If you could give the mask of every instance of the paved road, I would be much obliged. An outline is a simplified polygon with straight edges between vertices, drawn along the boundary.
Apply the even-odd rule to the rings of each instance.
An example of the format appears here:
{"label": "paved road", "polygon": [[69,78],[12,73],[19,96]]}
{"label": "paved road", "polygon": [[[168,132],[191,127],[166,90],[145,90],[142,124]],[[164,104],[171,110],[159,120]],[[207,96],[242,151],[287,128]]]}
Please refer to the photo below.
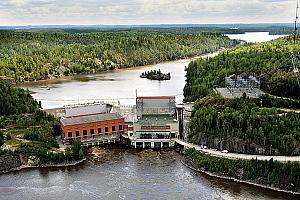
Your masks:
{"label": "paved road", "polygon": [[217,151],[212,149],[204,149],[202,148],[198,145],[196,145],[189,143],[181,141],[182,140],[175,139],[175,142],[184,146],[187,148],[194,148],[199,151],[206,152],[204,153],[209,153],[211,156],[228,158],[231,159],[244,159],[249,160],[258,158],[256,159],[261,160],[269,160],[272,158],[277,161],[282,162],[286,162],[291,161],[300,162],[300,156],[273,156],[255,155],[244,154],[232,153],[222,153],[221,151]]}
{"label": "paved road", "polygon": [[284,108],[280,108],[278,109],[284,112],[293,112],[300,113],[300,109],[292,109]]}

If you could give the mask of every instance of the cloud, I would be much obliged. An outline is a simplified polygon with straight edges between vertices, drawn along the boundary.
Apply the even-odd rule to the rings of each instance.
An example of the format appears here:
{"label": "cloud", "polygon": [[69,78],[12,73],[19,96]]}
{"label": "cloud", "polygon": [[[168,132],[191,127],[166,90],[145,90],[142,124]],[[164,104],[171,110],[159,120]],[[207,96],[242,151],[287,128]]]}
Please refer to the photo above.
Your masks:
{"label": "cloud", "polygon": [[0,0],[0,25],[16,25],[39,24],[147,24],[170,23],[240,23],[275,22],[292,22],[294,17],[295,5],[295,0],[199,0]]}

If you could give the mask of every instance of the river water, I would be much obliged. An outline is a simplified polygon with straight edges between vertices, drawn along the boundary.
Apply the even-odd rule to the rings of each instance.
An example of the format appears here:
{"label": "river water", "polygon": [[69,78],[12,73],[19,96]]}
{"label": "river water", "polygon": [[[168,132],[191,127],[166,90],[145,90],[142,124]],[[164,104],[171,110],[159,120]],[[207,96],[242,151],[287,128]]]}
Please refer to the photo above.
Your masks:
{"label": "river water", "polygon": [[289,198],[290,200],[297,199],[296,196],[292,196],[267,190],[252,186],[214,178],[193,172],[180,163],[181,156],[173,151],[164,152],[162,151],[139,151],[114,148],[115,149],[100,149],[102,153],[101,156],[93,157],[89,157],[87,162],[78,166],[59,169],[44,169],[28,170],[2,175],[0,177],[0,200],[24,200],[29,199],[52,200],[64,199],[68,200],[111,199],[199,199],[251,199],[255,200],[284,199]]}
{"label": "river water", "polygon": [[[89,199],[236,199],[294,199],[298,198],[280,193],[247,185],[214,178],[201,174],[197,174],[181,164],[179,155],[174,152],[152,152],[144,151],[140,152],[127,149],[106,149],[104,155],[98,159],[89,158],[87,162],[79,166],[60,169],[34,169],[11,173],[0,176],[0,200],[51,199],[68,199],[72,200]],[[177,102],[181,102],[183,98],[182,93],[185,82],[185,68],[191,60],[187,59],[147,66],[89,75],[83,75],[64,77],[59,79],[42,81],[22,85],[22,87],[27,88],[32,92],[34,98],[41,101],[43,108],[54,108],[69,104],[97,101],[104,99],[118,99],[123,104],[135,104],[135,93],[136,89],[139,95],[176,95]],[[163,72],[171,72],[171,81],[154,81],[138,78],[142,72],[159,68]]]}
{"label": "river water", "polygon": [[[149,95],[154,96],[171,95],[176,96],[177,102],[181,102],[183,98],[183,90],[185,83],[185,67],[189,65],[190,59],[185,59],[176,61],[128,69],[123,69],[114,71],[95,74],[64,77],[57,79],[34,82],[22,85],[31,91],[34,98],[42,102],[42,107],[47,109],[50,108],[62,107],[63,105],[106,100],[119,100],[122,104],[129,105],[135,104],[136,91],[139,96],[145,96]],[[139,78],[142,72],[150,70],[157,70],[161,69],[162,73],[171,73],[171,80],[165,81],[158,81]]]}
{"label": "river water", "polygon": [[247,33],[239,34],[226,34],[230,39],[234,39],[241,40],[253,43],[265,42],[279,38],[286,36],[288,35],[270,35],[269,32],[245,32]]}

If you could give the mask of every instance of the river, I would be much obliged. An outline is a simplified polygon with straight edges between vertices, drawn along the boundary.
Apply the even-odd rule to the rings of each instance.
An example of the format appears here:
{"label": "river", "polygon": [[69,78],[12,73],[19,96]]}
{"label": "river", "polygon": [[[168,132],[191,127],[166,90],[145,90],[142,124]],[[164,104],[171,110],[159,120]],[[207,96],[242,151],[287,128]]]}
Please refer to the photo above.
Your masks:
{"label": "river", "polygon": [[[62,107],[63,105],[97,101],[115,99],[113,100],[118,100],[123,104],[131,105],[135,104],[136,90],[139,96],[152,95],[156,96],[165,95],[176,95],[177,99],[177,102],[181,102],[183,98],[183,90],[185,83],[185,66],[188,66],[190,59],[185,59],[171,62],[167,62],[158,64],[127,69],[123,69],[95,74],[64,77],[57,79],[33,82],[23,85],[23,87],[27,87],[31,91],[34,98],[42,102],[42,107],[46,109],[51,108]],[[156,70],[160,69],[164,73],[171,73],[171,80],[167,81],[158,81],[139,78],[142,72],[155,69]]]}
{"label": "river", "polygon": [[224,34],[227,36],[231,39],[243,40],[244,41],[254,43],[265,42],[276,39],[287,36],[288,35],[270,35],[269,32],[245,32],[247,33],[239,34]]}
{"label": "river", "polygon": [[[105,155],[99,159],[89,158],[87,162],[79,166],[57,169],[33,169],[7,174],[0,176],[0,199],[7,200],[43,199],[47,200],[68,199],[72,200],[87,199],[236,199],[286,199],[288,195],[252,186],[214,178],[193,172],[181,164],[179,155],[174,152],[154,152],[117,149],[107,149]],[[123,104],[135,104],[135,93],[136,89],[139,95],[176,95],[177,102],[181,102],[183,98],[182,92],[185,84],[185,68],[192,59],[186,59],[177,61],[168,62],[147,66],[89,75],[83,75],[64,77],[58,79],[41,81],[22,85],[22,87],[27,88],[32,92],[34,98],[41,101],[43,108],[54,108],[69,104],[95,101],[103,99],[118,99]],[[142,72],[159,68],[163,72],[171,72],[171,81],[154,81],[138,78]],[[297,199],[291,195],[290,200]]]}
{"label": "river", "polygon": [[0,177],[0,200],[23,200],[30,199],[51,200],[66,199],[64,200],[115,199],[202,199],[232,199],[236,200],[243,199],[263,200],[276,199],[296,199],[296,197],[256,187],[215,178],[193,172],[180,163],[180,155],[172,151],[165,152],[149,151],[150,150],[141,151],[129,150],[114,148],[116,149],[99,149],[106,154],[99,157],[89,157],[87,162],[78,166],[58,169],[50,169],[28,170],[2,175]]}

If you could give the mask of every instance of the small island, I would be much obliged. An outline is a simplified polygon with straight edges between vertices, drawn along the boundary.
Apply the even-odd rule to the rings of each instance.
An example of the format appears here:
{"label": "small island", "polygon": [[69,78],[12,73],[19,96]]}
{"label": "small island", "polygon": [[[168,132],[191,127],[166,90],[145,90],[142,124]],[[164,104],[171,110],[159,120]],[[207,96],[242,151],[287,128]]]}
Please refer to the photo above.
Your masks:
{"label": "small island", "polygon": [[140,76],[142,78],[146,78],[152,80],[170,80],[171,78],[171,77],[170,73],[165,74],[161,72],[160,68],[159,70],[155,70],[147,71],[143,72]]}

